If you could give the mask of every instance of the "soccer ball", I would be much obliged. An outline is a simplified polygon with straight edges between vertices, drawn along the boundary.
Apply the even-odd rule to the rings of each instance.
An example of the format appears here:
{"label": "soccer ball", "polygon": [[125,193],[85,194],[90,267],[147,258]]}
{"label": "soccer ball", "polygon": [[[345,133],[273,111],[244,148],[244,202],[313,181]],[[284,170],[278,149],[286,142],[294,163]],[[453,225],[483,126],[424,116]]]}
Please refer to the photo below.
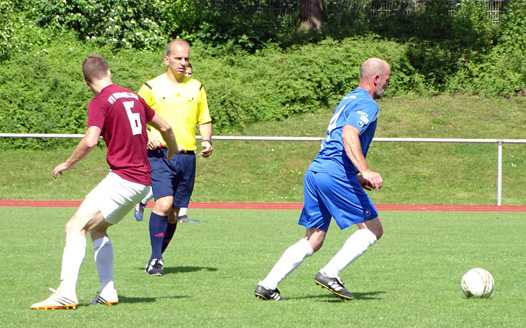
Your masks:
{"label": "soccer ball", "polygon": [[463,276],[461,280],[461,288],[465,296],[469,298],[470,297],[486,298],[491,296],[494,290],[495,286],[494,280],[492,274],[486,270],[482,268],[473,268],[466,272]]}

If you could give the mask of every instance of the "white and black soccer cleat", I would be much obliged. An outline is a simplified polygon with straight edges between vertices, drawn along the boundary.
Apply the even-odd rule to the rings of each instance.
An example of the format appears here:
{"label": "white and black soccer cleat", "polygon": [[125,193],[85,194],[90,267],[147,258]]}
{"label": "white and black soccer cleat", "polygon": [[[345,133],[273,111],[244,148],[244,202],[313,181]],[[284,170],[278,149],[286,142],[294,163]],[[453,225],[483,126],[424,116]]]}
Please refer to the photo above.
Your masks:
{"label": "white and black soccer cleat", "polygon": [[345,288],[343,281],[339,278],[335,278],[329,277],[318,271],[314,279],[316,284],[328,290],[332,293],[344,300],[349,300],[353,299],[352,293]]}
{"label": "white and black soccer cleat", "polygon": [[272,300],[277,301],[281,300],[281,295],[279,289],[268,289],[260,285],[257,285],[255,291],[255,296],[260,299],[265,300]]}
{"label": "white and black soccer cleat", "polygon": [[107,288],[100,292],[99,292],[91,302],[92,306],[98,304],[110,306],[115,305],[119,303],[117,292],[114,288],[112,289]]}

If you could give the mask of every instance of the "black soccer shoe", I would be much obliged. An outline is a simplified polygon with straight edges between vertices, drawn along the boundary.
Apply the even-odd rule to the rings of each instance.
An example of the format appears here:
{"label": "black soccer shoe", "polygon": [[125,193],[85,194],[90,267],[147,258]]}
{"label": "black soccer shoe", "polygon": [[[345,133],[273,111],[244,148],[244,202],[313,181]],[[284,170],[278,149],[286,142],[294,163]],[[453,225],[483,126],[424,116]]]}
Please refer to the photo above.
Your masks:
{"label": "black soccer shoe", "polygon": [[340,298],[344,300],[349,300],[353,299],[352,293],[345,288],[343,281],[338,278],[332,278],[327,276],[320,272],[318,272],[314,279],[316,284],[328,290]]}
{"label": "black soccer shoe", "polygon": [[268,289],[258,284],[255,290],[255,294],[256,298],[258,298],[262,300],[272,300],[277,301],[281,300],[281,297],[279,289]]}

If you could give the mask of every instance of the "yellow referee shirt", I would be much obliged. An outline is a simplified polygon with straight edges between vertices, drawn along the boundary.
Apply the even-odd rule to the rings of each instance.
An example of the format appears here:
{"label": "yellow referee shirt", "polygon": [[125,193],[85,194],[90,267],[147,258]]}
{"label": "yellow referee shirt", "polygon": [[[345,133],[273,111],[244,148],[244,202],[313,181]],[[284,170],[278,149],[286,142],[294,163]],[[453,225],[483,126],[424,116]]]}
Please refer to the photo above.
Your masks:
{"label": "yellow referee shirt", "polygon": [[[169,79],[166,73],[149,81],[142,85],[138,93],[160,116],[170,124],[174,132],[178,146],[180,150],[191,150],[195,151],[197,149],[196,138],[196,126],[203,124],[210,123],[211,119],[208,108],[206,93],[204,88],[200,82],[191,78],[185,78],[183,82],[176,83]],[[150,136],[159,140],[163,140],[162,144],[166,145],[159,131],[151,127],[148,132]]]}

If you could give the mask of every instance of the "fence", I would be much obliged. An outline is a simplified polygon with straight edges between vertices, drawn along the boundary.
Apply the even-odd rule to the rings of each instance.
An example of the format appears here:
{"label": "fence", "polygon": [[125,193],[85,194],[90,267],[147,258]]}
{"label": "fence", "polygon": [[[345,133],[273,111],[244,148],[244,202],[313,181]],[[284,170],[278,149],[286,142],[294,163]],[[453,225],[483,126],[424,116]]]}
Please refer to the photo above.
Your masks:
{"label": "fence", "polygon": [[[451,138],[385,138],[379,137],[374,139],[375,142],[402,142],[425,143],[444,143],[477,144],[493,144],[497,145],[496,174],[496,206],[502,206],[503,174],[503,170],[502,166],[503,158],[503,144],[526,144],[526,139],[473,139]],[[252,141],[279,141],[302,142],[320,142],[324,139],[320,137],[297,137],[275,136],[213,136],[214,140]],[[34,133],[22,134],[0,133],[0,138],[82,138],[83,134],[44,134]]]}
{"label": "fence", "polygon": [[[324,0],[327,15],[343,12],[356,12],[367,8],[368,15],[372,17],[398,15],[408,14],[415,11],[419,8],[423,8],[426,4],[433,0]],[[254,12],[268,12],[278,16],[289,16],[298,17],[299,7],[299,0],[293,0],[277,1],[275,0],[258,0],[251,2],[247,1],[244,5],[246,10]],[[505,6],[510,0],[477,0],[485,4],[489,17],[494,21],[499,21],[500,17],[504,10]],[[214,0],[213,4],[224,8],[232,12],[238,10],[239,3],[229,0]],[[455,8],[460,2],[460,0],[450,0],[451,9],[450,13],[453,13]]]}

